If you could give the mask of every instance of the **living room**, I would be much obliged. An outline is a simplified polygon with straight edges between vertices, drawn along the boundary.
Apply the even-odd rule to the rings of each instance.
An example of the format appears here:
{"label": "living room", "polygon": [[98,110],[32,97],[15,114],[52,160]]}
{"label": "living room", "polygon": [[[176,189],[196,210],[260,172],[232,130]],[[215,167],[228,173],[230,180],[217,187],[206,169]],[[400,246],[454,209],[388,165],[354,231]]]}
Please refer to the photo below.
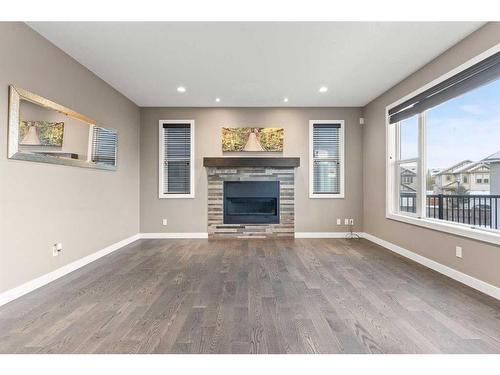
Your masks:
{"label": "living room", "polygon": [[309,22],[244,22],[231,17],[228,22],[75,22],[63,15],[59,21],[0,22],[0,85],[0,124],[3,134],[0,163],[0,354],[14,354],[184,354],[493,354],[497,361],[500,350],[500,142],[500,23],[494,21],[461,20],[422,22],[349,21]]}

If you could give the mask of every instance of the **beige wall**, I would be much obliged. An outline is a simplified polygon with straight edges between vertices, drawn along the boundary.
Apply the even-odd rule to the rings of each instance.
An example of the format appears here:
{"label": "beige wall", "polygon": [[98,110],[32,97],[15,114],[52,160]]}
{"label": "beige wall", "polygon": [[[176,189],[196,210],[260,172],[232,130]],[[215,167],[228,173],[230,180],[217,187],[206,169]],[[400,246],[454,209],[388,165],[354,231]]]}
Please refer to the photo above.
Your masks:
{"label": "beige wall", "polygon": [[[202,165],[203,156],[222,156],[220,136],[221,127],[260,126],[272,126],[283,127],[285,132],[283,156],[300,156],[302,165],[296,170],[296,232],[322,232],[345,231],[345,227],[336,227],[336,218],[355,218],[355,230],[362,230],[362,166],[361,153],[362,127],[359,123],[360,109],[356,108],[142,108],[141,116],[141,232],[207,232],[207,178],[205,169]],[[310,199],[308,188],[308,132],[309,120],[321,119],[345,120],[346,128],[346,172],[345,199]],[[158,128],[160,119],[195,119],[195,199],[158,199]],[[162,218],[168,218],[168,226],[161,226]]]}
{"label": "beige wall", "polygon": [[[138,107],[93,74],[22,23],[0,23],[0,131],[2,135],[0,145],[0,292],[17,286],[137,233],[139,229],[139,125],[140,112]],[[21,87],[45,97],[95,119],[102,125],[118,129],[119,142],[118,157],[118,168],[116,172],[11,160],[7,160],[7,129],[8,87],[9,83]],[[51,257],[51,245],[56,242],[63,242],[64,252],[58,257]]]}
{"label": "beige wall", "polygon": [[[366,106],[363,111],[366,123],[363,136],[363,143],[364,223],[364,231],[386,240],[496,286],[500,286],[500,273],[498,267],[500,263],[500,247],[403,223],[385,219],[385,113],[385,107],[463,63],[500,42],[500,23],[490,23],[471,35],[417,72],[400,83]],[[456,245],[463,247],[464,258],[460,259],[455,256]]]}

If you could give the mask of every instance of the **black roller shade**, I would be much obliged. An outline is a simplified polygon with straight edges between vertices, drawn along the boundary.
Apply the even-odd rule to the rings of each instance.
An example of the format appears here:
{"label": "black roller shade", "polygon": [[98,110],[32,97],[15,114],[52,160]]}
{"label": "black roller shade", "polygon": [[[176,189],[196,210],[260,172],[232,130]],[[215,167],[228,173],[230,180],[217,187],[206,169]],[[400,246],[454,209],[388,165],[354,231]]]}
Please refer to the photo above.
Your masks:
{"label": "black roller shade", "polygon": [[389,110],[389,122],[394,123],[398,122],[422,112],[488,83],[492,82],[500,77],[500,52],[495,54],[470,67],[406,101],[394,107]]}

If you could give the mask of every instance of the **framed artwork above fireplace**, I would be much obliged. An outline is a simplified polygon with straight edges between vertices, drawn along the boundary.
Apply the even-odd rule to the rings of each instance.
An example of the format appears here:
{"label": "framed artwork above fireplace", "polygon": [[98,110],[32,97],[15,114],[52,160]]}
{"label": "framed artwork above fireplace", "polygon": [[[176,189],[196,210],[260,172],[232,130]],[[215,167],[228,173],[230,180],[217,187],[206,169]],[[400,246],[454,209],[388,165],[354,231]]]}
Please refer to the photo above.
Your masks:
{"label": "framed artwork above fireplace", "polygon": [[284,128],[269,127],[265,128],[261,127],[252,127],[230,128],[222,127],[222,152],[283,152]]}

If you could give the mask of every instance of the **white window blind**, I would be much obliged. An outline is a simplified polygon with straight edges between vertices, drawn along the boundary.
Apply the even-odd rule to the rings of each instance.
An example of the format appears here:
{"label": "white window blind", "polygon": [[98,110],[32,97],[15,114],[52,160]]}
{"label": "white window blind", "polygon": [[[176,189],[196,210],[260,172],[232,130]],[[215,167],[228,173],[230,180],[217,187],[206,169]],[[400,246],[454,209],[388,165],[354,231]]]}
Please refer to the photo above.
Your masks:
{"label": "white window blind", "polygon": [[313,194],[341,194],[341,154],[340,150],[341,146],[341,124],[333,123],[320,123],[318,124],[313,124],[312,134],[313,138],[312,146],[313,170],[313,180],[312,182]]}
{"label": "white window blind", "polygon": [[95,126],[93,127],[92,142],[92,146],[91,161],[95,163],[108,165],[112,166],[116,166],[117,140],[117,134],[115,130]]}
{"label": "white window blind", "polygon": [[161,187],[164,195],[175,194],[191,194],[191,172],[192,154],[191,156],[192,129],[190,123],[163,123],[163,183]]}

